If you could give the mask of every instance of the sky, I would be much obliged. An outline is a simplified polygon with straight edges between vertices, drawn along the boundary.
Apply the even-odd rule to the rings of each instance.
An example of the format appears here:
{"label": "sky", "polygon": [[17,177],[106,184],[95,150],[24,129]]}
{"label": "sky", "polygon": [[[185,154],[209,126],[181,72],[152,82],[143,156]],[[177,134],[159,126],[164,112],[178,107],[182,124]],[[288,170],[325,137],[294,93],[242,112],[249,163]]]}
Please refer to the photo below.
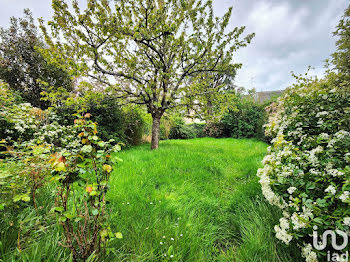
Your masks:
{"label": "sky", "polygon": [[[237,26],[246,26],[246,33],[256,33],[255,37],[249,46],[238,50],[235,56],[235,61],[243,64],[236,77],[236,85],[249,89],[254,88],[258,91],[284,90],[294,82],[291,72],[298,74],[305,73],[310,65],[313,69],[311,73],[322,78],[324,71],[324,62],[335,49],[335,39],[332,34],[350,0],[213,0],[215,15],[222,16],[230,6],[233,6],[233,14],[229,26],[230,30]],[[31,9],[35,18],[42,17],[48,21],[52,15],[51,0],[0,0],[0,27],[8,28],[10,16],[22,16],[24,7]]]}

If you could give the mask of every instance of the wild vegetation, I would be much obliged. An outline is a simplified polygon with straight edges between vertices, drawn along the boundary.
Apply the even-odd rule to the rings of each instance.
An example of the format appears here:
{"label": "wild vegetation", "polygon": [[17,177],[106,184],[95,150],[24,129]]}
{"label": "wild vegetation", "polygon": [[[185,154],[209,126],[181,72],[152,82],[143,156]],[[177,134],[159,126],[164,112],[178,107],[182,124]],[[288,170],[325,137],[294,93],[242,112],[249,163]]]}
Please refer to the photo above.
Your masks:
{"label": "wild vegetation", "polygon": [[296,242],[301,248],[306,261],[316,261],[330,257],[339,261],[347,256],[349,249],[346,242],[341,249],[323,240],[319,243],[312,240],[312,236],[321,235],[328,230],[332,230],[337,233],[337,239],[346,238],[350,228],[350,137],[350,91],[348,63],[344,58],[345,54],[349,55],[349,48],[343,45],[349,42],[349,37],[350,21],[349,7],[339,24],[335,34],[341,36],[337,42],[338,50],[333,56],[333,61],[336,71],[329,71],[323,79],[312,78],[301,76],[297,77],[297,82],[278,100],[276,113],[272,114],[266,127],[267,134],[273,138],[272,145],[268,150],[268,154],[264,159],[264,168],[259,170],[260,181],[264,195],[269,202],[283,210],[283,215],[280,219],[280,223],[275,226],[276,236],[285,243]]}
{"label": "wild vegetation", "polygon": [[[129,149],[115,154],[123,160],[112,173],[110,180],[110,188],[106,196],[109,213],[108,220],[112,229],[122,232],[124,238],[110,242],[107,261],[164,261],[168,260],[181,261],[301,261],[295,248],[284,248],[274,236],[273,225],[278,222],[279,210],[270,206],[264,200],[260,190],[256,172],[265,153],[266,145],[256,140],[244,140],[203,138],[192,140],[172,140],[161,142],[160,150],[149,153],[148,144]],[[11,241],[3,241],[1,255],[5,261],[11,258],[39,261],[50,257],[50,261],[69,261],[70,253],[57,243],[59,227],[52,223],[45,226],[45,231],[33,231],[21,237],[29,237],[33,240],[20,252],[11,248]],[[41,197],[37,204],[44,207],[39,211],[51,208],[52,203]],[[6,239],[16,242],[17,237],[16,230],[12,235],[7,231]],[[23,215],[27,215],[26,219],[30,221],[31,207],[27,207]],[[9,225],[14,217],[7,217],[5,225]],[[18,224],[14,221],[14,225],[9,228],[13,230]],[[49,194],[50,187],[44,194]],[[51,257],[53,251],[56,255]]]}
{"label": "wild vegetation", "polygon": [[10,28],[0,29],[0,261],[272,261],[324,261],[325,257],[336,253],[330,242],[324,246],[311,239],[327,230],[335,230],[339,241],[350,229],[350,164],[350,88],[349,49],[350,7],[346,10],[335,31],[337,51],[331,55],[325,77],[321,79],[295,75],[297,81],[278,98],[260,103],[256,101],[254,90],[245,90],[234,85],[234,78],[241,65],[233,62],[236,51],[250,43],[255,34],[244,35],[244,26],[228,30],[232,7],[221,18],[214,15],[212,1],[152,0],[88,1],[83,11],[75,0],[70,7],[65,0],[52,0],[54,15],[47,25],[40,19],[40,31],[29,10],[25,9],[23,18],[11,18]]}

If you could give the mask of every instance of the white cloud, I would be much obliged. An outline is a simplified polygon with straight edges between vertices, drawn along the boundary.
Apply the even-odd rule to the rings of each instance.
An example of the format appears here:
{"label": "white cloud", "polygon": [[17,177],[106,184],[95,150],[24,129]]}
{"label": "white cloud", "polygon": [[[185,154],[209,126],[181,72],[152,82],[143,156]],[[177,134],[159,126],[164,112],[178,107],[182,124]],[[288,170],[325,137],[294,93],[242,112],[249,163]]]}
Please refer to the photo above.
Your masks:
{"label": "white cloud", "polygon": [[[236,84],[249,88],[255,87],[258,91],[263,90],[275,90],[284,89],[290,85],[294,81],[290,71],[294,71],[297,74],[304,73],[309,65],[316,68],[310,72],[321,77],[324,72],[324,61],[334,50],[335,39],[333,38],[332,34],[344,10],[348,5],[347,0],[327,1],[310,0],[306,1],[282,0],[249,0],[247,1],[235,1],[236,5],[234,9],[234,17],[231,22],[231,27],[243,25],[247,26],[247,33],[255,32],[256,36],[248,47],[237,52],[236,61],[243,62],[243,67],[238,73],[236,80]],[[219,10],[221,8],[217,5],[215,9]]]}

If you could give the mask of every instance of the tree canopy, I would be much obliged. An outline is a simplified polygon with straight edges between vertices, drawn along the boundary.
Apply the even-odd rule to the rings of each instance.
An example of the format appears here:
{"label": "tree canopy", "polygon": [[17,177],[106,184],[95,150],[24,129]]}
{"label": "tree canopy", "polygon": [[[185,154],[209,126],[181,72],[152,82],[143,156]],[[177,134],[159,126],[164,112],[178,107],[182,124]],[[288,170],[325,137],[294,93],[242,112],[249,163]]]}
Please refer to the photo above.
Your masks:
{"label": "tree canopy", "polygon": [[88,0],[86,10],[81,10],[77,1],[72,1],[72,10],[64,0],[53,0],[52,4],[54,11],[53,19],[48,24],[51,30],[47,29],[41,20],[41,26],[47,41],[51,46],[50,54],[55,60],[64,62],[70,66],[71,70],[113,87],[121,99],[128,103],[142,104],[146,106],[153,119],[152,148],[158,148],[160,120],[166,110],[182,105],[209,92],[218,95],[222,92],[216,92],[221,86],[209,81],[217,81],[216,77],[207,78],[207,82],[200,80],[209,73],[213,75],[232,75],[242,65],[233,61],[233,55],[239,48],[248,45],[255,34],[249,34],[243,37],[244,27],[235,27],[232,31],[227,30],[232,11],[231,7],[222,18],[214,16],[212,1],[190,0],[124,0],[112,2],[107,0],[96,1]]}
{"label": "tree canopy", "polygon": [[48,86],[58,88],[63,87],[69,90],[73,89],[69,74],[61,69],[47,62],[38,49],[46,47],[38,32],[31,13],[28,9],[24,9],[24,18],[18,18],[12,17],[10,21],[10,27],[7,29],[0,28],[0,79],[8,83],[11,88],[19,92],[23,98],[34,106],[43,109],[49,107],[49,102],[41,100],[41,92]]}
{"label": "tree canopy", "polygon": [[339,72],[348,76],[348,79],[350,79],[350,4],[347,9],[345,11],[343,16],[340,20],[334,33],[334,35],[338,37],[338,41],[337,39],[336,44],[337,50],[332,55],[333,60],[332,61],[335,66],[339,71]]}

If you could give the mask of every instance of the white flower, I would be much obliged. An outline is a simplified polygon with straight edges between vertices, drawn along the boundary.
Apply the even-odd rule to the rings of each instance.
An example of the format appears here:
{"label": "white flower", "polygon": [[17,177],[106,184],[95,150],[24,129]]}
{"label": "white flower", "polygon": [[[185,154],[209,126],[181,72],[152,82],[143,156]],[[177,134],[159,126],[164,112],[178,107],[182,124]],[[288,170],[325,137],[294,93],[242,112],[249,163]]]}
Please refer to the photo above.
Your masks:
{"label": "white flower", "polygon": [[278,221],[280,221],[280,225],[281,229],[285,230],[289,229],[290,226],[289,223],[288,219],[287,219],[283,217]]}
{"label": "white flower", "polygon": [[174,241],[174,238],[171,238],[172,241]]}
{"label": "white flower", "polygon": [[180,234],[180,237],[184,236],[182,235],[184,234]]}
{"label": "white flower", "polygon": [[302,247],[302,254],[304,258],[305,256],[306,262],[318,262],[317,255],[313,250],[312,252],[312,248],[311,244],[306,245],[303,249]]}
{"label": "white flower", "polygon": [[323,112],[318,112],[316,116],[317,117],[323,116],[327,116],[329,113],[326,111],[321,111]]}
{"label": "white flower", "polygon": [[286,244],[290,244],[288,243],[293,239],[292,235],[288,234],[288,232],[284,229],[277,225],[274,228],[274,229],[276,233],[276,238],[280,239],[282,241]]}
{"label": "white flower", "polygon": [[329,188],[328,186],[326,190],[325,188],[325,192],[329,192],[333,195],[337,194],[336,193],[336,188],[334,186],[330,185]]}
{"label": "white flower", "polygon": [[167,237],[163,236],[163,240],[164,239]]}
{"label": "white flower", "polygon": [[330,136],[326,133],[321,133],[319,136],[320,139],[328,139],[329,137]]}
{"label": "white flower", "polygon": [[275,157],[274,159],[273,155],[266,155],[262,161],[262,162],[264,165],[268,163],[274,162],[275,161]]}
{"label": "white flower", "polygon": [[293,213],[291,218],[293,226],[293,229],[296,230],[303,228],[306,226],[306,223],[302,221],[299,217],[303,217],[301,218],[306,219],[308,218],[304,215],[298,215],[297,213]]}
{"label": "white flower", "polygon": [[170,254],[170,258],[173,258],[175,256],[171,255]]}
{"label": "white flower", "polygon": [[343,202],[347,202],[345,201],[349,200],[349,195],[350,195],[349,191],[344,191],[344,192],[340,197],[339,195],[339,199],[343,201]]}
{"label": "white flower", "polygon": [[350,217],[345,217],[343,223],[344,225],[349,226],[350,226]]}
{"label": "white flower", "polygon": [[150,205],[153,205],[153,202],[150,202]]}
{"label": "white flower", "polygon": [[293,194],[297,188],[295,187],[289,187],[287,190],[289,194]]}
{"label": "white flower", "polygon": [[160,242],[160,245],[163,245],[163,242]]}
{"label": "white flower", "polygon": [[335,177],[344,175],[344,173],[336,169],[327,169],[327,173],[332,176]]}
{"label": "white flower", "polygon": [[350,134],[349,132],[342,130],[338,131],[335,135],[335,137],[339,140],[340,140],[346,137],[347,136],[349,136]]}

